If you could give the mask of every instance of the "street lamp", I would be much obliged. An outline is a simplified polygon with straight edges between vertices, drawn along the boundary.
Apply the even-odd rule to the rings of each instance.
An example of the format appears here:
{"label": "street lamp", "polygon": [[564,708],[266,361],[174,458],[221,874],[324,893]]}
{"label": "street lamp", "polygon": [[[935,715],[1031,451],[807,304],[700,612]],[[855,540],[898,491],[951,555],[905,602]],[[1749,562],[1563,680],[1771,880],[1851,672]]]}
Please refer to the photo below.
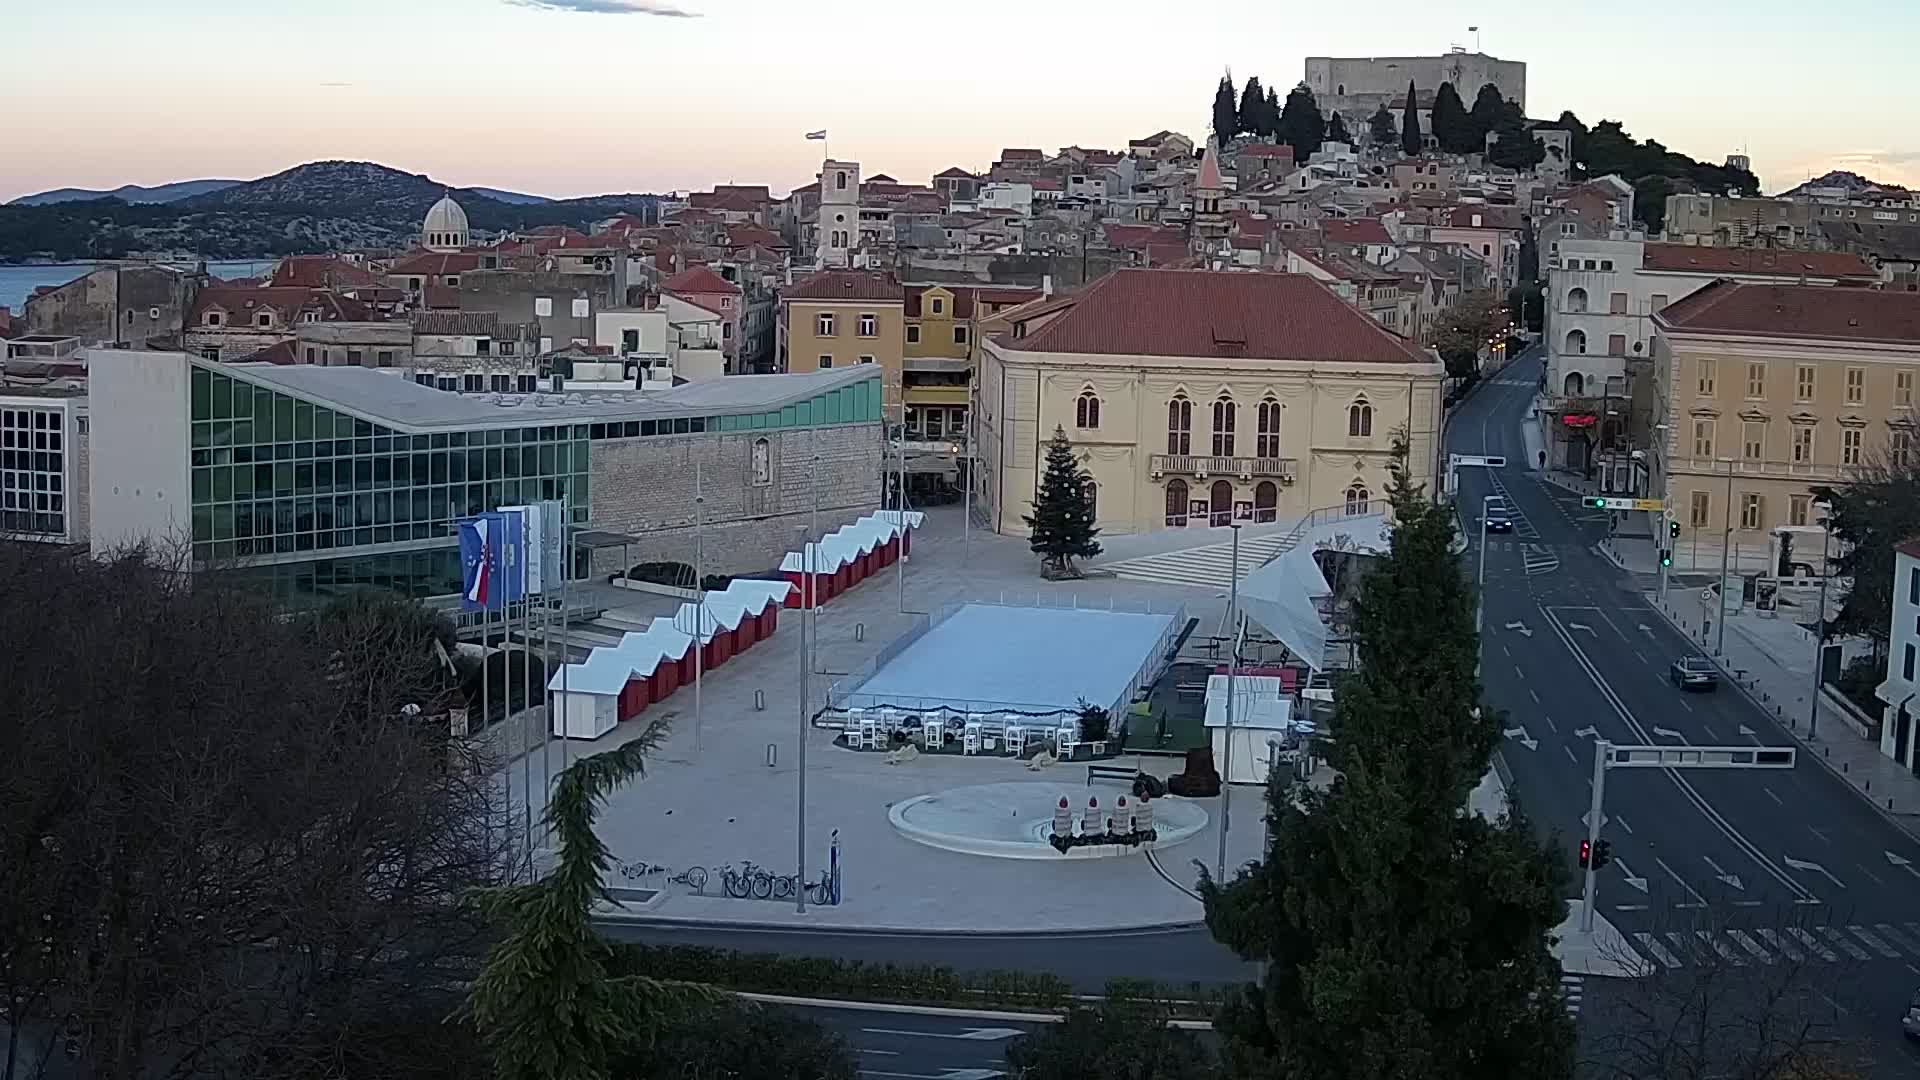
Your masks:
{"label": "street lamp", "polygon": [[1817,712],[1822,683],[1822,668],[1824,660],[1824,648],[1827,625],[1827,587],[1830,576],[1829,558],[1831,529],[1832,507],[1829,502],[1820,502],[1813,505],[1822,512],[1819,522],[1822,528],[1823,540],[1821,571],[1821,584],[1817,612],[1816,643],[1809,708],[1809,740],[1815,736],[1817,728]]}
{"label": "street lamp", "polygon": [[1723,654],[1729,567],[1732,528],[1731,517],[1734,469],[1735,463],[1732,458],[1718,458],[1719,462],[1727,465],[1727,478],[1725,502],[1722,562],[1718,603],[1719,609],[1716,615],[1716,635],[1715,654]]}

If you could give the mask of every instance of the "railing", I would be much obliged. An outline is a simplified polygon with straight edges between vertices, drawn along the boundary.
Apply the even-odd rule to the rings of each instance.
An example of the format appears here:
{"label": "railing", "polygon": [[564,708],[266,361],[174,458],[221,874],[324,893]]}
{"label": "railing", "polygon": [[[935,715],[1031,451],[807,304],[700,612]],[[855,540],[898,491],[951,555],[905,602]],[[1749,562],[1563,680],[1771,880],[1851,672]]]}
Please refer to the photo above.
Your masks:
{"label": "railing", "polygon": [[1247,479],[1260,476],[1277,477],[1290,484],[1296,477],[1297,459],[1268,457],[1241,457],[1155,454],[1150,456],[1150,472],[1155,478],[1168,473],[1204,478],[1216,475],[1234,475]]}
{"label": "railing", "polygon": [[1773,460],[1737,460],[1730,462],[1707,458],[1671,457],[1665,460],[1668,474],[1679,471],[1700,474],[1718,474],[1724,477],[1730,470],[1734,475],[1841,481],[1864,466],[1788,462]]}

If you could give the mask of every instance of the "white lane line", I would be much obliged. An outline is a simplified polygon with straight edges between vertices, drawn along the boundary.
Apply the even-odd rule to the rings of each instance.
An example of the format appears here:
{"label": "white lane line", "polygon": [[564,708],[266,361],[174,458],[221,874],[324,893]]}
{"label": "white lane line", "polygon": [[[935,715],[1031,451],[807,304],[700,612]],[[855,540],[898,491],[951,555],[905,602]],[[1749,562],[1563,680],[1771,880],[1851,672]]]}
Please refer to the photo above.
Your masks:
{"label": "white lane line", "polygon": [[1692,713],[1694,710],[1692,706],[1683,698],[1677,699],[1677,703],[1685,710]]}
{"label": "white lane line", "polygon": [[1821,943],[1819,939],[1804,929],[1798,928],[1787,928],[1786,933],[1796,940],[1810,952],[1818,956],[1826,962],[1837,962],[1838,957]]}
{"label": "white lane line", "polygon": [[1824,844],[1830,845],[1830,841],[1828,837],[1818,829],[1809,825],[1805,828]]}
{"label": "white lane line", "polygon": [[1701,728],[1710,743],[1716,743],[1719,741],[1717,736],[1712,729],[1703,723]]}
{"label": "white lane line", "polygon": [[1868,868],[1861,864],[1856,864],[1857,868],[1863,875],[1867,877],[1877,885],[1884,886],[1884,882],[1869,870]]}
{"label": "white lane line", "polygon": [[[1579,762],[1571,747],[1563,744],[1563,750],[1569,758],[1577,766]],[[1589,784],[1591,784],[1590,777]]]}
{"label": "white lane line", "polygon": [[863,1054],[881,1056],[900,1056],[900,1052],[887,1050],[863,1048],[856,1048],[856,1053]]}
{"label": "white lane line", "polygon": [[1788,957],[1791,961],[1803,963],[1807,957],[1791,939],[1782,937],[1771,928],[1758,928],[1755,932],[1777,951]]}
{"label": "white lane line", "polygon": [[1656,857],[1655,861],[1658,866],[1678,883],[1692,898],[1693,903],[1691,906],[1703,908],[1706,906],[1704,899],[1680,874],[1660,858]]}
{"label": "white lane line", "polygon": [[1538,694],[1532,688],[1528,688],[1528,692],[1535,704],[1539,704],[1540,700]]}
{"label": "white lane line", "polygon": [[1523,669],[1516,664],[1515,666],[1515,670],[1520,679],[1524,681],[1526,677]]}
{"label": "white lane line", "polygon": [[1681,961],[1649,932],[1635,932],[1634,937],[1642,951],[1651,953],[1658,962],[1669,968],[1681,967]]}
{"label": "white lane line", "polygon": [[1501,646],[1504,655],[1511,659],[1512,654],[1504,642]]}
{"label": "white lane line", "polygon": [[1830,943],[1837,945],[1858,961],[1865,961],[1870,959],[1869,954],[1844,935],[1838,928],[1828,926],[1819,928],[1822,935],[1826,937]]}
{"label": "white lane line", "polygon": [[1920,944],[1908,937],[1899,929],[1888,923],[1875,924],[1875,928],[1882,937],[1899,947],[1920,956]]}
{"label": "white lane line", "polygon": [[1770,788],[1763,787],[1761,790],[1778,805],[1784,806],[1783,802],[1778,795],[1773,792]]}
{"label": "white lane line", "polygon": [[1729,929],[1727,932],[1738,944],[1762,963],[1771,964],[1774,958],[1757,942],[1740,929]]}
{"label": "white lane line", "polygon": [[1846,927],[1848,931],[1885,957],[1893,959],[1901,958],[1901,954],[1864,927],[1856,925]]}
{"label": "white lane line", "polygon": [[1633,834],[1633,831],[1624,818],[1616,816],[1610,819],[1613,823],[1618,824],[1629,835]]}
{"label": "white lane line", "polygon": [[1542,719],[1546,722],[1550,729],[1557,734],[1558,732],[1557,726],[1549,715],[1542,713]]}

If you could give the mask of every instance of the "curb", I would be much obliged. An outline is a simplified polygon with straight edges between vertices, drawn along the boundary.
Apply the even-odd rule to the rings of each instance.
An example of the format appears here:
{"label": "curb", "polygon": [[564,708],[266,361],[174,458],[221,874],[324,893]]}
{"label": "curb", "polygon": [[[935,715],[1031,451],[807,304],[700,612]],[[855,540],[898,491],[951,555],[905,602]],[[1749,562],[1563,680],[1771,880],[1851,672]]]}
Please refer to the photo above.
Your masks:
{"label": "curb", "polygon": [[[737,997],[756,1002],[802,1008],[836,1008],[872,1012],[985,1020],[1019,1023],[1064,1023],[1065,1014],[1050,1012],[1019,1012],[947,1006],[920,1005],[885,1002],[872,1002],[849,999],[817,998],[747,992],[735,992]],[[1168,1027],[1186,1030],[1213,1030],[1211,1021],[1187,1019],[1171,1019],[1166,1022]],[[1096,996],[1080,995],[1075,998],[1076,1003],[1101,1000]]]}
{"label": "curb", "polygon": [[1017,930],[893,926],[766,923],[736,920],[717,920],[614,910],[598,904],[589,919],[592,923],[625,926],[645,926],[807,936],[845,935],[870,937],[941,938],[1036,940],[1085,940],[1187,933],[1206,930],[1205,921],[1124,924],[1099,929]]}
{"label": "curb", "polygon": [[[1920,837],[1920,831],[1913,827],[1920,819],[1920,815],[1902,813],[1890,810],[1869,793],[1853,783],[1848,774],[1839,768],[1824,754],[1815,752],[1816,747],[1797,734],[1796,721],[1785,714],[1763,691],[1757,691],[1755,683],[1742,677],[1743,669],[1732,668],[1724,658],[1712,652],[1701,642],[1700,651],[1762,714],[1772,710],[1775,724],[1784,726],[1787,735],[1797,748],[1808,751],[1807,755],[1819,763],[1848,790],[1880,817],[1911,836]],[[1694,635],[1677,621],[1658,597],[1642,594],[1652,608],[1690,643],[1697,643]]]}

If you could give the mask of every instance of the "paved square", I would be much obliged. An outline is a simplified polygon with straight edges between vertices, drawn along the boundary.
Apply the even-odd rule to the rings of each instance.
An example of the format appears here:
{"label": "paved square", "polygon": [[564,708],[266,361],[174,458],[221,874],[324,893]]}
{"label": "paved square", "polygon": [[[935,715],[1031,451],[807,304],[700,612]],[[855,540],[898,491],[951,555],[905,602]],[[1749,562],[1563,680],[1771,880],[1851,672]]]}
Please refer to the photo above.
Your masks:
{"label": "paved square", "polygon": [[1024,709],[1071,709],[1083,701],[1109,708],[1129,701],[1139,679],[1151,679],[1177,625],[1173,614],[1004,606],[968,603],[931,628],[852,690],[846,704],[858,708],[901,706],[924,709],[945,705],[959,710]]}

